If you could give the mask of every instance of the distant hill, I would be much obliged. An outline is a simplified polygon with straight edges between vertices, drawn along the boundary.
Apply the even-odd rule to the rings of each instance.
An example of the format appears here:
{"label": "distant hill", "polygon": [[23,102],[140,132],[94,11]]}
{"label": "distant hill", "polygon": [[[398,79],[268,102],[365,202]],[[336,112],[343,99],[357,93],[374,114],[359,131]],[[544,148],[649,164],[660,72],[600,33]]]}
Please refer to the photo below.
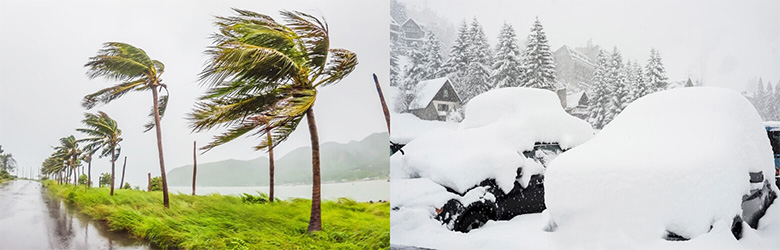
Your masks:
{"label": "distant hill", "polygon": [[[346,144],[331,142],[321,144],[320,151],[322,182],[352,181],[367,178],[387,178],[389,174],[389,142],[387,133],[375,133],[359,141],[352,141]],[[260,157],[255,159],[246,161],[233,159],[216,162],[198,164],[197,177],[197,186],[260,186],[269,184],[269,163],[267,157]],[[276,156],[275,167],[275,184],[296,184],[311,183],[312,178],[311,169],[311,147],[300,147],[281,157]],[[187,165],[170,170],[167,175],[169,186],[190,186],[192,178],[192,165]]]}

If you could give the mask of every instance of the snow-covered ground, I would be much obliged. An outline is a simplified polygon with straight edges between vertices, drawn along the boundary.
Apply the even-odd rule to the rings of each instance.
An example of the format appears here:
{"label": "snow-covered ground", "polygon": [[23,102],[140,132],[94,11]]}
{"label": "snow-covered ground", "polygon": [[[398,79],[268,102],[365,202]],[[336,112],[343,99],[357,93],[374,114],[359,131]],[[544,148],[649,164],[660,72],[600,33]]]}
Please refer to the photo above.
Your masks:
{"label": "snow-covered ground", "polygon": [[[503,131],[500,123],[522,124],[524,120],[498,114],[519,114],[532,110],[525,104],[521,110],[504,105],[473,105],[481,97],[475,97],[466,111],[466,119],[457,130],[434,130],[419,137],[408,145],[406,157],[393,156],[391,179],[391,244],[443,249],[743,249],[780,249],[780,200],[776,200],[759,223],[758,230],[744,224],[742,240],[735,239],[731,231],[731,218],[740,212],[740,198],[750,190],[748,172],[763,171],[766,180],[774,180],[773,161],[769,142],[758,114],[744,97],[733,91],[714,88],[687,88],[666,91],[650,95],[636,101],[593,139],[562,154],[548,165],[545,182],[548,209],[544,213],[520,215],[508,221],[490,221],[481,228],[465,233],[451,231],[434,218],[437,208],[441,208],[449,199],[470,199],[447,192],[439,183],[446,184],[456,190],[475,180],[482,180],[487,175],[515,175],[495,167],[485,167],[480,171],[457,171],[457,167],[441,174],[448,169],[430,167],[442,161],[454,166],[461,159],[477,157],[461,151],[451,152],[459,146],[476,145],[488,158],[478,158],[491,165],[512,157],[499,154],[503,147],[516,150],[524,144],[513,135],[526,132],[522,130]],[[669,241],[662,239],[667,228],[693,238],[688,241]],[[415,152],[431,147],[434,155],[414,156]],[[489,100],[501,100],[504,94],[492,94]],[[488,136],[495,132],[504,133],[503,137]],[[467,132],[481,128],[487,128],[479,133]],[[404,166],[406,172],[398,173],[399,165]],[[552,221],[556,223],[556,230],[550,230]],[[573,146],[583,142],[574,139]],[[549,115],[558,111],[544,110]]]}

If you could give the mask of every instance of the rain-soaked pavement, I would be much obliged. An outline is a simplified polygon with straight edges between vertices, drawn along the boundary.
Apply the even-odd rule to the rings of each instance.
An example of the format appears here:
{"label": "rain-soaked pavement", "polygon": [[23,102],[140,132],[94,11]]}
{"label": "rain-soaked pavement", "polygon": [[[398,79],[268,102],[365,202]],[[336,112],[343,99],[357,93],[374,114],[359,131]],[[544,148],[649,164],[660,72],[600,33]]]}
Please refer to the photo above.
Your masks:
{"label": "rain-soaked pavement", "polygon": [[88,216],[78,212],[73,206],[58,199],[50,197],[39,182],[20,180],[0,183],[0,249],[156,249],[147,243],[128,237],[125,233],[108,231],[107,225],[103,222],[91,220]]}

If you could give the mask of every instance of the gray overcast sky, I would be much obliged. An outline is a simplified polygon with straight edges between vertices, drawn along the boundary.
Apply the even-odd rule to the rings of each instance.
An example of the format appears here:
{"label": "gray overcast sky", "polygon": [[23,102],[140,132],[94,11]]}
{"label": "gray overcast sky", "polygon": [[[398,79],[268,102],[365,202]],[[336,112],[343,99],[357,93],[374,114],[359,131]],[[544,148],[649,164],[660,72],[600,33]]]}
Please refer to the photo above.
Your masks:
{"label": "gray overcast sky", "polygon": [[504,1],[400,0],[410,9],[429,9],[429,15],[435,14],[451,21],[456,29],[465,18],[469,23],[474,16],[479,20],[494,47],[501,25],[505,21],[514,26],[519,39],[524,40],[528,34],[536,15],[540,18],[553,50],[557,50],[561,45],[584,46],[588,39],[610,51],[615,45],[623,54],[624,59],[635,59],[644,65],[649,57],[649,50],[654,47],[659,50],[671,80],[682,80],[691,75],[694,79],[701,76],[706,85],[730,87],[740,91],[745,90],[748,81],[760,77],[773,83],[780,81],[780,1],[774,0],[687,1],[667,0],[626,1],[622,0],[602,1],[557,0],[553,1]]}
{"label": "gray overcast sky", "polygon": [[[357,53],[360,64],[350,76],[336,85],[323,88],[314,107],[321,142],[359,140],[373,133],[387,131],[371,76],[375,72],[381,79],[387,79],[389,64],[388,1],[110,1],[54,1],[0,0],[0,122],[0,146],[14,155],[21,167],[38,168],[61,136],[76,135],[85,111],[80,105],[81,97],[111,84],[101,79],[88,80],[84,66],[90,56],[94,56],[103,42],[120,41],[142,48],[153,58],[165,62],[166,68],[163,78],[171,93],[169,108],[162,124],[164,150],[167,170],[192,163],[192,141],[197,140],[199,145],[204,145],[218,132],[192,134],[184,117],[192,108],[194,101],[206,90],[197,84],[197,75],[206,59],[202,52],[211,44],[209,35],[216,31],[214,16],[234,15],[230,8],[240,8],[271,15],[279,20],[279,10],[297,10],[324,17],[329,23],[332,48],[345,48]],[[107,105],[95,107],[91,112],[103,110],[116,119],[123,130],[122,154],[128,156],[127,179],[133,185],[145,185],[147,172],[159,176],[154,132],[142,133],[152,102],[151,93],[133,92]],[[251,150],[258,140],[254,138],[240,139],[210,151],[199,157],[198,162],[209,162],[227,159],[253,159],[267,153]],[[297,130],[277,151],[279,156],[296,148],[309,145],[309,136],[304,119]],[[108,158],[93,160],[93,175],[111,170]]]}

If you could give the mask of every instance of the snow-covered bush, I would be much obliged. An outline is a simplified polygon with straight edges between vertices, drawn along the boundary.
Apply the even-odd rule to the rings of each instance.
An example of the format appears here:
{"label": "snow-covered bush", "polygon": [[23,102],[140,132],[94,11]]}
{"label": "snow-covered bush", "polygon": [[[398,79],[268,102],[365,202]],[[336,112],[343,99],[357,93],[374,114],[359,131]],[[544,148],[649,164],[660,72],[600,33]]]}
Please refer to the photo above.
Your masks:
{"label": "snow-covered bush", "polygon": [[396,154],[391,157],[391,178],[406,178],[423,177],[462,193],[484,180],[493,178],[504,192],[510,191],[514,185],[517,169],[525,166],[528,162],[521,152],[533,149],[535,142],[557,142],[564,150],[585,142],[592,137],[593,131],[588,123],[572,116],[564,111],[556,94],[548,90],[512,87],[492,90],[475,97],[470,101],[466,108],[465,118],[458,129],[434,129],[409,142],[404,148],[405,155]]}
{"label": "snow-covered bush", "polygon": [[772,152],[761,118],[748,100],[736,92],[727,89],[699,87],[675,89],[651,94],[637,100],[630,105],[590,141],[560,155],[548,166],[545,182],[548,225],[558,225],[556,233],[561,237],[572,236],[596,244],[612,241],[615,237],[632,238],[638,242],[657,240],[668,230],[686,238],[691,238],[709,231],[715,223],[730,225],[733,218],[741,213],[741,198],[750,191],[749,172],[763,171],[765,179],[774,180],[774,168]]}

